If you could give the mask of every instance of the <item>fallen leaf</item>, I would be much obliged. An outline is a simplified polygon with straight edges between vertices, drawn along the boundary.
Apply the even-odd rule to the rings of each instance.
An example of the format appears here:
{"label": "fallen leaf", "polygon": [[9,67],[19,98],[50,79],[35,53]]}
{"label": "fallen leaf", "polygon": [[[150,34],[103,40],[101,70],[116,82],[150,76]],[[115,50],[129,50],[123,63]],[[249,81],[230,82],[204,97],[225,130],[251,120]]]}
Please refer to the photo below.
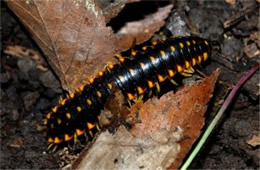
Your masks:
{"label": "fallen leaf", "polygon": [[16,138],[15,138],[12,144],[9,145],[13,148],[19,148],[23,145],[24,141],[24,138],[22,137],[18,137]]}
{"label": "fallen leaf", "polygon": [[13,45],[7,46],[3,53],[19,58],[30,59],[34,60],[37,64],[37,68],[38,68],[43,71],[47,71],[47,66],[40,54],[36,51],[31,49],[29,49],[25,47],[17,45],[12,46]]}
{"label": "fallen leaf", "polygon": [[217,71],[211,76],[207,77],[197,84],[195,84],[190,87],[186,86],[175,94],[172,91],[164,95],[159,99],[153,98],[145,103],[140,105],[134,105],[131,109],[131,113],[132,117],[136,117],[136,114],[138,114],[136,122],[142,122],[140,123],[135,123],[131,129],[131,133],[135,136],[140,138],[144,138],[149,137],[153,133],[159,129],[165,129],[169,131],[173,131],[178,126],[183,129],[183,139],[180,143],[181,147],[181,150],[176,160],[170,168],[175,169],[179,167],[183,159],[190,149],[195,140],[200,136],[201,130],[204,125],[204,115],[207,109],[207,105],[212,95],[217,77],[218,77],[219,71]]}
{"label": "fallen leaf", "polygon": [[173,7],[173,5],[167,5],[167,6],[157,9],[159,10],[155,13],[147,16],[142,20],[133,22],[129,22],[117,32],[117,41],[116,43],[119,50],[121,51],[131,48],[134,43],[139,44],[151,38],[154,34],[156,32],[165,24],[165,19],[167,18]]}
{"label": "fallen leaf", "polygon": [[231,5],[234,5],[236,2],[236,0],[225,0],[225,2]]}
{"label": "fallen leaf", "polygon": [[83,81],[88,79],[91,74],[96,75],[98,71],[103,69],[107,62],[115,62],[113,55],[117,52],[115,44],[116,38],[111,28],[106,26],[105,17],[104,17],[101,9],[96,5],[94,0],[90,0],[78,1],[74,0],[54,1],[30,0],[21,0],[17,1],[13,0],[9,0],[5,2],[19,18],[30,33],[36,42],[45,54],[51,66],[60,79],[64,89],[74,91],[74,87],[79,87]]}
{"label": "fallen leaf", "polygon": [[[137,138],[132,135],[126,130],[124,126],[120,126],[115,134],[112,134],[106,131],[99,135],[95,142],[90,149],[85,152],[81,153],[78,158],[72,165],[72,169],[143,169],[158,169],[156,168],[166,169],[175,159],[180,149],[180,145],[176,142],[181,138],[182,134],[182,130],[180,128],[173,132],[168,132],[164,129],[157,131],[153,137],[148,138],[144,140]],[[163,136],[167,139],[164,141],[160,140],[156,140],[156,135],[158,139],[161,134],[166,134]]]}
{"label": "fallen leaf", "polygon": [[120,11],[124,8],[127,3],[137,2],[141,0],[118,0],[120,1],[116,1],[112,3],[103,9],[103,11],[105,18],[107,24],[112,18],[113,18],[117,16]]}
{"label": "fallen leaf", "polygon": [[[259,44],[260,42],[259,43],[260,37],[260,33],[256,31],[257,32],[252,32],[254,33],[250,34],[250,39],[255,42]],[[259,45],[258,44],[258,46],[259,46]]]}
{"label": "fallen leaf", "polygon": [[248,144],[254,147],[259,146],[260,144],[260,134],[256,135],[255,135],[251,138],[253,139],[248,140],[247,143]]}
{"label": "fallen leaf", "polygon": [[246,44],[245,48],[244,46],[244,51],[246,55],[250,58],[257,57],[255,56],[259,56],[260,52],[260,51],[255,43],[250,43],[252,44]]}

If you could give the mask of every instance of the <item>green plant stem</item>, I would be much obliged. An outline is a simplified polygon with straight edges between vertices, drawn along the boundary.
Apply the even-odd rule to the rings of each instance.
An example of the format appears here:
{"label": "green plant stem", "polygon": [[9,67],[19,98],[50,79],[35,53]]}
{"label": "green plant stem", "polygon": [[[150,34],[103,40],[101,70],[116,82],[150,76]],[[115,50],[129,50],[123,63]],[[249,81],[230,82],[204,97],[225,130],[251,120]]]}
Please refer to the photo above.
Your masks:
{"label": "green plant stem", "polygon": [[215,127],[221,117],[232,101],[239,88],[243,85],[245,81],[253,75],[260,67],[259,63],[258,65],[254,66],[245,76],[243,76],[232,90],[231,92],[220,109],[217,114],[208,127],[204,133],[202,137],[197,145],[190,155],[186,161],[180,169],[182,170],[186,170],[189,166],[202,147],[205,142]]}

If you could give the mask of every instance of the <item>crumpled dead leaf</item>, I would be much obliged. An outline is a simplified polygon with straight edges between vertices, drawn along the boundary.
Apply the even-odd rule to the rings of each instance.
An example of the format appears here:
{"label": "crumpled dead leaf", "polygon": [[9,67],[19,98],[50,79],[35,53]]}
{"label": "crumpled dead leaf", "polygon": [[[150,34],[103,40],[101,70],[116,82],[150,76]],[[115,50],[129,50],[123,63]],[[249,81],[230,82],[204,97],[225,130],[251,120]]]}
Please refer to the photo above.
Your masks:
{"label": "crumpled dead leaf", "polygon": [[260,49],[260,42],[259,37],[260,33],[258,32],[253,32],[255,33],[250,34],[250,38],[244,38],[243,43],[244,41],[244,51],[246,55],[250,58],[252,58],[258,56],[259,56],[260,52],[259,47]]}
{"label": "crumpled dead leaf", "polygon": [[24,138],[22,137],[16,137],[13,142],[14,143],[10,144],[10,147],[15,148],[20,148],[24,143]]}
{"label": "crumpled dead leaf", "polygon": [[50,64],[60,79],[64,89],[68,89],[73,90],[81,85],[83,80],[87,80],[93,73],[95,76],[98,71],[103,69],[107,62],[115,62],[113,55],[117,52],[115,44],[115,36],[111,28],[106,26],[105,18],[102,13],[102,10],[95,4],[94,0],[77,1],[73,0],[59,1],[26,0],[14,1],[16,0],[9,0],[5,2],[12,9],[22,22],[27,29],[31,34],[33,38],[45,54]]}
{"label": "crumpled dead leaf", "polygon": [[142,20],[128,23],[117,32],[117,43],[116,41],[117,46],[120,51],[125,50],[131,48],[134,43],[139,44],[151,38],[154,34],[156,32],[165,24],[165,21],[174,5],[171,4],[164,7],[159,8],[157,12],[149,15],[147,16]]}
{"label": "crumpled dead leaf", "polygon": [[9,45],[4,51],[4,53],[18,58],[26,58],[34,60],[37,64],[37,68],[41,70],[42,71],[46,71],[48,70],[46,66],[47,66],[40,54],[37,51],[17,45]]}
{"label": "crumpled dead leaf", "polygon": [[260,144],[260,134],[256,135],[254,135],[251,139],[247,141],[247,144],[251,145],[253,147],[259,146]]}
{"label": "crumpled dead leaf", "polygon": [[[96,140],[92,146],[87,152],[83,152],[79,157],[72,165],[72,169],[143,169],[141,168],[150,169],[156,169],[160,167],[162,169],[166,169],[175,159],[177,155],[180,150],[180,146],[177,142],[182,137],[182,131],[179,127],[175,132],[169,132],[164,129],[155,132],[153,137],[150,137],[144,140],[137,138],[132,135],[126,130],[124,126],[120,126],[115,134],[112,134],[107,131],[103,132]],[[161,134],[164,134],[164,138],[167,140],[161,140]]]}
{"label": "crumpled dead leaf", "polygon": [[181,164],[183,159],[190,149],[195,140],[200,136],[201,130],[204,125],[204,115],[207,109],[207,105],[212,95],[219,72],[219,70],[211,76],[207,77],[197,84],[195,84],[190,87],[186,86],[175,94],[172,91],[164,95],[159,99],[153,98],[145,103],[143,104],[138,104],[134,105],[131,109],[131,113],[132,117],[136,117],[136,122],[132,128],[131,131],[132,134],[140,138],[144,138],[149,137],[153,133],[159,129],[165,129],[169,131],[173,131],[178,126],[183,129],[183,139],[180,143],[181,149],[176,160],[170,168],[177,169]]}
{"label": "crumpled dead leaf", "polygon": [[[106,23],[107,23],[113,18],[117,16],[120,11],[124,8],[127,3],[131,3],[141,1],[139,0],[118,0],[107,6],[103,9],[102,8],[105,17],[106,19]],[[103,2],[105,1],[100,0]]]}

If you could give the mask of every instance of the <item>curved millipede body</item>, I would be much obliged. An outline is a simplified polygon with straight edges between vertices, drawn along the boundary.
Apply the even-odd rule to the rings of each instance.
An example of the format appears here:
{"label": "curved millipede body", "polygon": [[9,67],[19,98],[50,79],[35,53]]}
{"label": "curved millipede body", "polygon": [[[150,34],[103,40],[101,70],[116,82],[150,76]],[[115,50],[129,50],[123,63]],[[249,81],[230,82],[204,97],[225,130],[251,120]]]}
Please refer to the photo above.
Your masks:
{"label": "curved millipede body", "polygon": [[193,66],[197,65],[206,60],[211,54],[212,42],[207,40],[196,37],[183,37],[181,38],[171,38],[153,42],[151,46],[143,46],[141,51],[131,51],[132,58],[117,56],[120,62],[120,63],[113,65],[109,64],[104,71],[99,72],[95,78],[91,78],[89,84],[84,85],[79,88],[78,92],[69,94],[67,98],[60,101],[60,104],[53,108],[51,112],[47,114],[44,124],[46,125],[47,131],[47,139],[49,144],[49,148],[56,148],[58,144],[66,142],[75,142],[77,137],[84,136],[93,137],[93,133],[100,130],[99,124],[100,112],[104,107],[105,102],[112,92],[112,89],[116,86],[120,89],[128,101],[134,101],[137,97],[141,96],[145,99],[151,98],[151,93],[160,91],[160,83],[164,82],[167,78],[176,85],[172,78],[177,74],[191,71]]}

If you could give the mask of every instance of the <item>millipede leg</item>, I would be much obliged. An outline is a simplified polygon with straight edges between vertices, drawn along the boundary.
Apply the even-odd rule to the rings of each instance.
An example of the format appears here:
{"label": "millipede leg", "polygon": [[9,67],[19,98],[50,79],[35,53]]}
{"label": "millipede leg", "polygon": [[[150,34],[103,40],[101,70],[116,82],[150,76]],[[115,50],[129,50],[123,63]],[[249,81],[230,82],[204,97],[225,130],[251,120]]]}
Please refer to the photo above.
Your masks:
{"label": "millipede leg", "polygon": [[130,108],[131,107],[132,107],[131,101],[129,100],[127,100],[127,102]]}
{"label": "millipede leg", "polygon": [[193,74],[182,72],[180,74],[185,77],[191,77],[192,75]]}
{"label": "millipede leg", "polygon": [[175,81],[173,79],[169,78],[170,81],[173,85],[178,86],[180,85]]}
{"label": "millipede leg", "polygon": [[89,133],[92,138],[94,137],[92,132],[93,131],[89,130]]}
{"label": "millipede leg", "polygon": [[58,146],[57,144],[53,149],[52,152],[54,153],[56,150]]}
{"label": "millipede leg", "polygon": [[50,149],[53,145],[53,143],[52,143],[48,145],[47,150],[51,150]]}
{"label": "millipede leg", "polygon": [[80,88],[75,88],[75,91],[79,93],[82,92],[78,89]]}
{"label": "millipede leg", "polygon": [[196,71],[191,67],[187,69],[183,69],[185,70],[183,72],[192,74]]}
{"label": "millipede leg", "polygon": [[60,96],[59,101],[60,104],[63,100],[62,96]]}
{"label": "millipede leg", "polygon": [[150,98],[152,95],[152,90],[149,90],[148,97]]}
{"label": "millipede leg", "polygon": [[69,142],[68,141],[68,145],[67,145],[70,151],[71,149],[72,151],[72,148]]}
{"label": "millipede leg", "polygon": [[101,129],[97,123],[96,126],[96,127],[98,131],[101,131]]}
{"label": "millipede leg", "polygon": [[104,66],[104,70],[108,70],[106,71],[111,72],[112,66],[113,68],[113,63],[111,62],[106,62],[108,63]]}
{"label": "millipede leg", "polygon": [[160,86],[158,82],[155,83],[156,85],[157,92],[159,95],[160,91]]}
{"label": "millipede leg", "polygon": [[137,103],[143,100],[143,95],[142,95],[140,96],[139,96],[134,99],[134,103]]}
{"label": "millipede leg", "polygon": [[77,136],[75,132],[74,134],[74,143],[78,142],[77,141]]}
{"label": "millipede leg", "polygon": [[121,63],[122,63],[126,60],[125,59],[121,54],[116,54],[115,56],[117,60]]}
{"label": "millipede leg", "polygon": [[135,37],[133,43],[132,41],[131,52],[131,57],[135,57],[137,53],[135,49],[134,49],[136,46],[136,39]]}

